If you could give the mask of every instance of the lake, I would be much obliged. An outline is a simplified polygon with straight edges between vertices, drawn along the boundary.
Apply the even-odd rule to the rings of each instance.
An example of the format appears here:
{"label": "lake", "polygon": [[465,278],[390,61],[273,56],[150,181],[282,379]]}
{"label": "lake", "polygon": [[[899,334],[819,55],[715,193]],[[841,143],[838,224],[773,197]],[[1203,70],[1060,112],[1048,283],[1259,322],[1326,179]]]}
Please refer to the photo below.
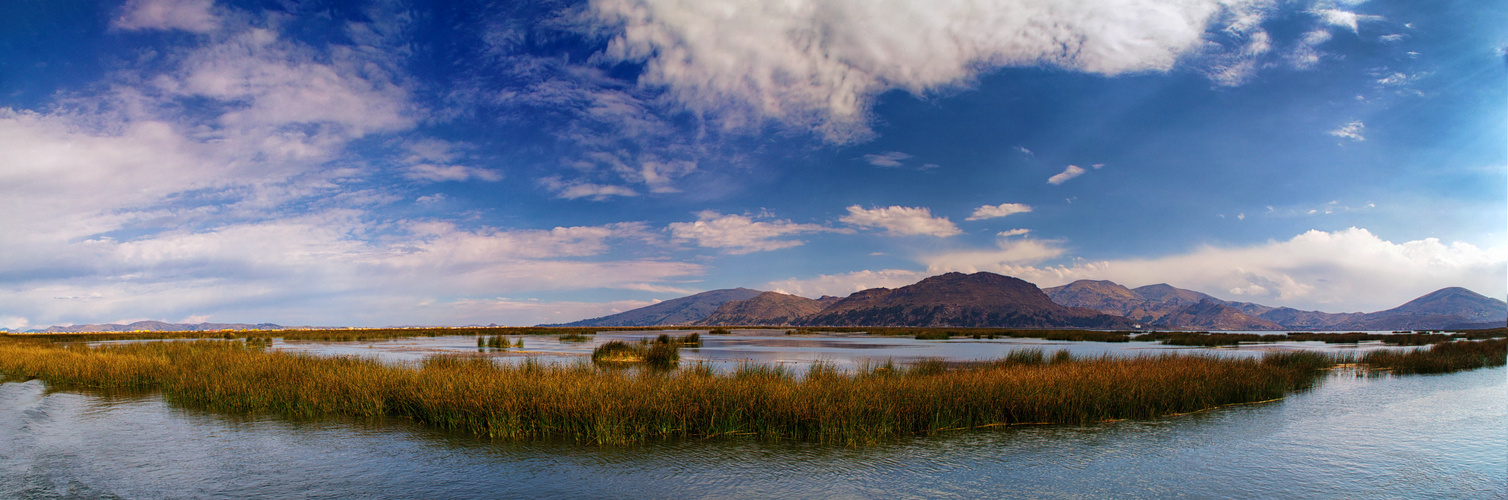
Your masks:
{"label": "lake", "polygon": [[[688,441],[626,447],[599,447],[560,443],[499,443],[423,428],[399,419],[294,421],[278,418],[219,415],[170,405],[157,395],[48,392],[40,381],[0,383],[0,498],[205,498],[226,497],[401,498],[588,497],[1085,498],[1268,498],[1279,497],[1424,498],[1508,498],[1508,369],[1500,367],[1445,375],[1364,377],[1337,371],[1312,390],[1275,401],[1150,420],[981,430],[905,439],[866,448],[743,440]],[[966,358],[993,349],[1066,347],[1080,353],[1167,349],[1151,344],[938,341],[877,337],[784,337],[751,335],[710,338],[700,352],[682,351],[686,357],[731,364],[742,359],[797,363],[798,359],[822,359],[836,363],[909,353],[922,357]],[[359,343],[313,343],[283,348],[321,353],[318,344],[335,344],[398,360],[433,348],[475,352],[474,336]],[[1210,351],[1240,356],[1265,348],[1371,349],[1379,346],[1270,345]],[[590,347],[551,346],[552,339],[527,337],[525,350],[570,350]]]}

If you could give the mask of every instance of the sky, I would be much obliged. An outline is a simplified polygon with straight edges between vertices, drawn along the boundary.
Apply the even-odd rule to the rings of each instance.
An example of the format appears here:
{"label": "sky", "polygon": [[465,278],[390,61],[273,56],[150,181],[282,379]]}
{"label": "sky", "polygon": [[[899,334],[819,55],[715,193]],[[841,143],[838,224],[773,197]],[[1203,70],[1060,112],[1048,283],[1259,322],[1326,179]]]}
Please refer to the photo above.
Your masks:
{"label": "sky", "polygon": [[996,271],[1047,287],[1103,278],[1131,287],[1165,283],[1225,299],[1330,312],[1376,312],[1450,285],[1504,300],[1508,289],[1508,4],[1500,1],[1270,0],[784,0],[552,0],[532,2],[329,2],[174,0],[0,2],[0,328],[145,320],[339,326],[534,324],[575,321],[712,289],[745,287],[813,297],[905,285],[942,272]]}

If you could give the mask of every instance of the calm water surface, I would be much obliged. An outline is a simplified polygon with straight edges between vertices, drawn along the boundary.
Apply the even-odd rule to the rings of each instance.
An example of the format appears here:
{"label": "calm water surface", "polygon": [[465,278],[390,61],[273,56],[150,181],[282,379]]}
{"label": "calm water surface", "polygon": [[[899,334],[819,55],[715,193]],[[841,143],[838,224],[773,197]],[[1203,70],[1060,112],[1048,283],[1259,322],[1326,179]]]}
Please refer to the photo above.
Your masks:
{"label": "calm water surface", "polygon": [[119,395],[48,391],[40,381],[0,384],[0,498],[306,498],[689,497],[893,498],[897,497],[1110,498],[1508,498],[1508,369],[1496,368],[1448,375],[1362,378],[1344,374],[1332,376],[1315,389],[1277,402],[1230,407],[1185,416],[1080,426],[1047,426],[975,431],[906,440],[862,449],[749,441],[677,442],[644,446],[600,448],[563,443],[506,444],[433,431],[401,421],[292,421],[274,418],[227,416],[174,407],[155,394]]}
{"label": "calm water surface", "polygon": [[[1038,349],[1050,354],[1061,349],[1082,356],[1122,356],[1182,352],[1195,352],[1234,356],[1257,356],[1273,350],[1319,350],[1333,352],[1360,352],[1377,349],[1399,349],[1374,342],[1355,344],[1326,344],[1322,342],[1285,342],[1216,348],[1166,346],[1156,342],[1128,342],[1118,343],[1053,341],[1026,338],[922,340],[906,337],[871,336],[862,334],[784,335],[784,330],[735,330],[735,335],[702,335],[702,347],[680,350],[682,362],[711,364],[715,369],[728,370],[744,363],[785,365],[799,372],[814,362],[821,361],[842,369],[850,369],[865,363],[882,363],[888,361],[904,364],[924,359],[940,359],[948,361],[981,361],[1001,358],[1013,350]],[[528,358],[545,363],[567,363],[586,362],[595,347],[612,340],[634,341],[652,339],[662,333],[679,336],[690,331],[601,333],[584,342],[562,342],[555,336],[514,336],[509,339],[524,339],[523,349],[477,349],[475,336],[420,337],[356,342],[294,341],[275,340],[272,349],[323,355],[350,355],[371,357],[389,362],[414,362],[435,354],[474,354],[494,357],[500,362],[520,362]]]}

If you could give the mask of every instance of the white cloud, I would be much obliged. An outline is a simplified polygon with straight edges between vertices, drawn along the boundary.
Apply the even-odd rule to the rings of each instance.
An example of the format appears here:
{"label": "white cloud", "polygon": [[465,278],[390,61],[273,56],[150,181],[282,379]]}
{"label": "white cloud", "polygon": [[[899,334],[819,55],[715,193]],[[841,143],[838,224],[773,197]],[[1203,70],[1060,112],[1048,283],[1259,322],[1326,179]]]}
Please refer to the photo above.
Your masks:
{"label": "white cloud", "polygon": [[928,271],[937,274],[953,271],[964,272],[973,272],[1007,268],[1018,265],[1039,263],[1062,255],[1065,251],[1056,241],[1032,239],[1008,239],[1009,235],[1001,234],[995,249],[953,251],[924,256],[920,260],[927,265]]}
{"label": "white cloud", "polygon": [[866,154],[862,158],[871,165],[883,167],[898,167],[902,166],[904,160],[912,158],[912,155],[901,152],[892,151],[879,154]]}
{"label": "white cloud", "polygon": [[483,181],[494,182],[502,179],[502,175],[492,170],[455,165],[435,165],[426,163],[409,166],[405,169],[404,177],[409,179],[433,182],[460,181],[465,181],[472,178]]}
{"label": "white cloud", "polygon": [[549,190],[555,192],[558,198],[569,199],[590,198],[594,201],[604,201],[613,196],[623,196],[627,197],[638,196],[639,193],[627,187],[622,186],[604,185],[580,181],[562,181],[559,176],[543,178],[538,181]]}
{"label": "white cloud", "polygon": [[998,205],[986,205],[976,208],[971,216],[964,220],[979,220],[1009,216],[1014,214],[1031,212],[1032,208],[1027,205],[1016,203],[1005,203]]}
{"label": "white cloud", "polygon": [[[332,317],[358,324],[461,324],[460,318],[432,315],[422,304],[428,300],[442,303],[533,291],[609,288],[641,290],[666,289],[665,281],[701,274],[702,265],[650,260],[614,260],[607,257],[615,241],[654,238],[641,224],[616,224],[534,230],[462,229],[448,222],[408,222],[382,225],[393,234],[377,240],[362,237],[378,228],[355,210],[334,210],[271,221],[221,226],[207,231],[178,231],[125,242],[101,237],[78,244],[89,254],[89,265],[67,276],[41,276],[0,287],[0,299],[12,312],[34,324],[53,324],[64,318],[83,318],[85,323],[141,316],[168,318],[207,314],[226,320],[292,322],[328,324]],[[490,322],[521,323],[519,318],[495,317]]]}
{"label": "white cloud", "polygon": [[787,220],[757,221],[750,217],[741,215],[723,215],[711,210],[698,213],[698,220],[694,222],[679,222],[669,224],[668,228],[675,239],[695,241],[699,246],[709,248],[721,248],[731,254],[745,254],[755,252],[776,250],[798,246],[804,243],[798,240],[780,239],[792,235],[833,230],[817,224],[798,224]]}
{"label": "white cloud", "polygon": [[820,275],[814,278],[804,279],[793,278],[769,282],[760,288],[800,296],[815,298],[825,295],[844,297],[858,291],[873,288],[896,288],[912,284],[928,276],[926,272],[890,269],[878,271],[860,271],[829,275]]}
{"label": "white cloud", "polygon": [[219,28],[221,22],[211,11],[213,4],[212,0],[130,0],[123,6],[121,15],[112,22],[112,26],[126,30],[144,30],[148,29],[167,30],[175,29],[201,33],[213,32]]}
{"label": "white cloud", "polygon": [[1355,141],[1364,141],[1365,126],[1360,120],[1353,120],[1328,133],[1333,136],[1341,138],[1348,139]]}
{"label": "white cloud", "polygon": [[849,214],[840,218],[842,222],[861,227],[885,229],[888,235],[928,235],[940,237],[954,236],[962,232],[957,226],[945,217],[933,217],[927,207],[908,207],[894,206],[881,208],[865,209],[856,204],[847,208]]}
{"label": "white cloud", "polygon": [[1054,175],[1049,178],[1047,182],[1054,185],[1059,185],[1071,179],[1079,176],[1087,171],[1081,167],[1070,165],[1062,172]]}
{"label": "white cloud", "polygon": [[[1333,232],[1310,231],[1290,239],[1243,247],[1204,247],[1188,253],[1155,258],[1082,262],[1068,266],[1040,267],[976,259],[973,266],[963,265],[969,261],[944,254],[927,260],[929,271],[964,270],[989,271],[1019,277],[1045,287],[1056,286],[1080,279],[1106,279],[1130,287],[1166,283],[1230,299],[1329,312],[1368,312],[1391,308],[1429,292],[1449,286],[1461,286],[1500,300],[1508,294],[1508,247],[1479,248],[1463,242],[1445,244],[1433,238],[1397,243],[1384,240],[1364,229],[1352,228]],[[1239,297],[1227,294],[1232,290],[1241,290]]]}
{"label": "white cloud", "polygon": [[695,113],[719,115],[730,126],[753,124],[768,118],[816,130],[831,142],[849,142],[868,136],[869,108],[875,96],[891,88],[919,94],[967,84],[981,72],[995,67],[1048,65],[1102,75],[1169,70],[1184,55],[1207,49],[1204,38],[1208,24],[1225,16],[1248,16],[1268,2],[1233,0],[1192,0],[1174,3],[1152,0],[1092,0],[1073,2],[1050,0],[908,2],[834,1],[743,2],[735,0],[599,0],[590,3],[592,17],[616,31],[601,58],[607,61],[642,61],[645,65],[640,86],[660,88]]}
{"label": "white cloud", "polygon": [[221,43],[198,49],[185,59],[177,73],[157,77],[151,81],[159,90],[175,96],[210,98],[231,105],[232,109],[218,117],[219,124],[241,131],[255,131],[260,134],[306,143],[305,133],[267,129],[296,124],[323,124],[331,128],[327,133],[346,138],[360,137],[368,133],[404,129],[415,124],[414,111],[406,89],[391,82],[381,68],[387,62],[373,59],[361,51],[334,50],[327,55],[281,39],[277,33],[266,29],[250,28]]}
{"label": "white cloud", "polygon": [[1016,236],[1022,236],[1027,235],[1030,231],[1030,229],[1021,228],[1017,228],[1001,232],[996,235],[1002,238],[1006,238]]}
{"label": "white cloud", "polygon": [[1327,29],[1316,29],[1305,33],[1302,37],[1300,42],[1287,57],[1290,64],[1294,67],[1301,69],[1311,68],[1320,62],[1322,55],[1317,47],[1332,38],[1332,34]]}
{"label": "white cloud", "polygon": [[1333,26],[1345,28],[1354,33],[1358,32],[1360,21],[1378,21],[1384,19],[1379,16],[1361,15],[1348,11],[1337,9],[1317,9],[1310,12],[1314,15],[1320,18],[1324,22]]}

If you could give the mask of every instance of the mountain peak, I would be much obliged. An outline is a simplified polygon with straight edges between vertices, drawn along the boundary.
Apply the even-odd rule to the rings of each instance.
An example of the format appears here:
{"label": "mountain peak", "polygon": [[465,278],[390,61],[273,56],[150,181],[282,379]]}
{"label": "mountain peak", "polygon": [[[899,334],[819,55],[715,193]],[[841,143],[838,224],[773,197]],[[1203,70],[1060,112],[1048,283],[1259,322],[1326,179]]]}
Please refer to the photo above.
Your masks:
{"label": "mountain peak", "polygon": [[820,313],[802,320],[802,324],[836,326],[891,326],[988,327],[993,326],[1038,327],[1125,328],[1132,324],[1126,319],[1083,309],[1068,308],[1057,304],[1033,284],[1017,278],[986,272],[967,274],[953,272],[926,278],[914,284],[894,289],[872,289],[858,292],[824,309]]}

